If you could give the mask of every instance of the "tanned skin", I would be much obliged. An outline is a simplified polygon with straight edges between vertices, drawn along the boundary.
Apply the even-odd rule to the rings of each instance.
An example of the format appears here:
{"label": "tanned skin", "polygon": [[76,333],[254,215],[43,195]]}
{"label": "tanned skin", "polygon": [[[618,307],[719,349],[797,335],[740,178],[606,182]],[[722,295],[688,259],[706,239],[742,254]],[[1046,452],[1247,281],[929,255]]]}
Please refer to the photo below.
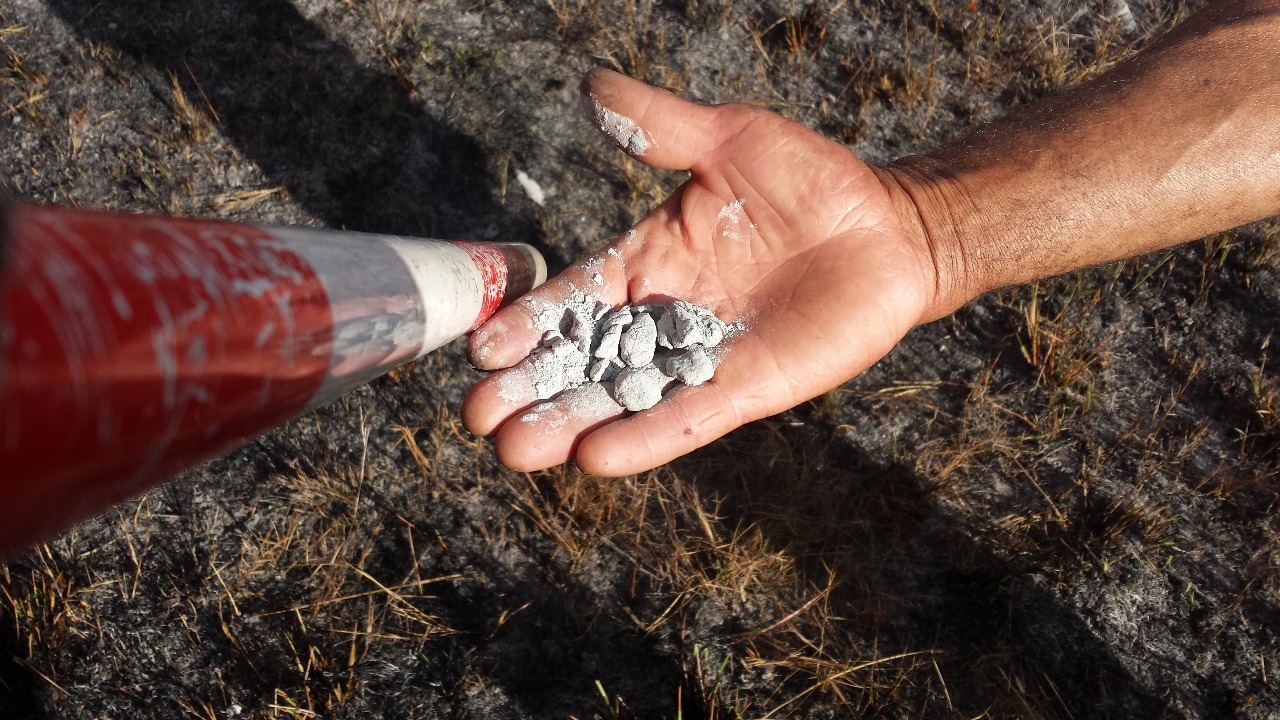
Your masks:
{"label": "tanned skin", "polygon": [[[530,295],[555,303],[575,287],[597,289],[614,306],[666,296],[708,305],[726,320],[742,319],[750,329],[729,339],[715,377],[703,386],[679,388],[650,410],[634,413],[558,408],[524,416],[537,399],[499,372],[476,384],[463,407],[464,422],[476,434],[494,436],[499,460],[516,470],[535,470],[573,460],[587,472],[614,477],[644,471],[700,447],[745,423],[782,411],[846,382],[883,356],[914,326],[943,317],[986,291],[1175,245],[1280,212],[1280,0],[1217,1],[1108,74],[986,126],[930,155],[904,158],[885,167],[867,166],[845,148],[771,112],[739,105],[701,106],[614,73],[595,70],[582,83],[589,110],[601,106],[634,122],[645,142],[625,144],[637,159],[657,168],[690,170],[690,179],[600,258],[604,285],[589,284],[595,269],[576,265]],[[497,314],[471,338],[471,361],[484,369],[510,368],[536,346],[539,336],[528,305],[518,303]],[[747,223],[726,228],[722,210],[738,200]]]}

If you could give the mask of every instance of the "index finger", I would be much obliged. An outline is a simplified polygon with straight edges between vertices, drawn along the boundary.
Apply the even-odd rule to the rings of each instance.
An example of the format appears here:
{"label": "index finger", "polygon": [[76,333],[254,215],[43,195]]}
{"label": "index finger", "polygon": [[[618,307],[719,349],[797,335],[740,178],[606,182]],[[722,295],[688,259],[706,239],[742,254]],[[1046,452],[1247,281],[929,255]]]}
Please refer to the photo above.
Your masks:
{"label": "index finger", "polygon": [[593,312],[598,302],[614,307],[627,301],[627,283],[620,251],[612,247],[570,267],[555,278],[532,291],[518,301],[498,312],[472,334],[468,344],[468,352],[470,363],[483,370],[495,370],[512,367],[534,350],[545,333],[551,330],[560,330],[563,324],[571,320],[573,313]]}

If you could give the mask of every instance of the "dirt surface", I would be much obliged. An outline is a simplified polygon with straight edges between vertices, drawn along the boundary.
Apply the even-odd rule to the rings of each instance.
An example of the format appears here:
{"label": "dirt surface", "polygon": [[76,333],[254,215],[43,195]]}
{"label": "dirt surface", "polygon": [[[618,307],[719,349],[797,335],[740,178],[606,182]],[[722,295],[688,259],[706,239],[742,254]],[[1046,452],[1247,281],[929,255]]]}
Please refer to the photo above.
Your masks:
{"label": "dirt surface", "polygon": [[[887,358],[844,387],[646,475],[609,481],[562,468],[529,476],[505,471],[457,419],[463,394],[476,379],[459,342],[0,566],[0,718],[623,718],[844,717],[1280,717],[1280,514],[1280,381],[1268,356],[1280,316],[1280,224],[1269,222],[1153,256],[989,295],[913,333]],[[879,162],[927,148],[1001,112],[1103,71],[1189,14],[1191,3],[1136,0],[1083,2],[885,0],[585,2],[255,0],[5,0],[0,12],[0,181],[13,196],[36,201],[430,236],[533,241],[559,268],[619,235],[681,181],[680,173],[652,173],[607,144],[580,113],[576,83],[593,66],[613,67],[706,102],[747,101],[779,110]],[[521,170],[546,191],[538,206],[514,179]]]}

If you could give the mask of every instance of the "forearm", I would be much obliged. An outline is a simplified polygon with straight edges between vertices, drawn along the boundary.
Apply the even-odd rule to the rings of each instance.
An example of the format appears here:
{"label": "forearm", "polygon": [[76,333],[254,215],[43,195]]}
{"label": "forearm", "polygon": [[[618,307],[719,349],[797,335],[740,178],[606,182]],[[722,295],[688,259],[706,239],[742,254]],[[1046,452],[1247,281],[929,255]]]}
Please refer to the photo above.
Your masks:
{"label": "forearm", "polygon": [[926,238],[937,265],[937,297],[931,315],[939,318],[984,291],[1170,246],[1273,214],[1280,210],[1280,0],[1245,0],[1217,3],[1184,22],[1151,47],[1104,76],[982,128],[965,139],[929,155],[903,158],[880,173],[903,209],[904,220]]}

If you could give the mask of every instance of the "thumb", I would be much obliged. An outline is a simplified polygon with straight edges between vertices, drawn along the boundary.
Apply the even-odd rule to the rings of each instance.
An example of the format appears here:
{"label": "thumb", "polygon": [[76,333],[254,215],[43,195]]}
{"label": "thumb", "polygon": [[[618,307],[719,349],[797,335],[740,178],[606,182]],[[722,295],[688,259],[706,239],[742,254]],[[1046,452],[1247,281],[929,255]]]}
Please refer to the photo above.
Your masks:
{"label": "thumb", "polygon": [[674,170],[690,170],[714,148],[721,108],[700,105],[668,92],[606,69],[595,69],[586,75],[581,85],[583,107],[601,132],[635,158],[654,168]]}

